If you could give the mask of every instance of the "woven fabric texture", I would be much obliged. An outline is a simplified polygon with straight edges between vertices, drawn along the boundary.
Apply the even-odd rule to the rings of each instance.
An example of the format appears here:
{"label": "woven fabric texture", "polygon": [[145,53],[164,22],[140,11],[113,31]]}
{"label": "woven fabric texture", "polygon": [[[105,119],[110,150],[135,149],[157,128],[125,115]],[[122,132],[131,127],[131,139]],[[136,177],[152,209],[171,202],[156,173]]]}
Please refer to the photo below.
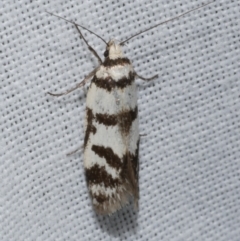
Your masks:
{"label": "woven fabric texture", "polygon": [[[0,103],[1,107],[0,120],[1,133],[0,170],[0,241],[6,241],[97,240],[128,240],[157,241],[161,240],[194,241],[240,241],[240,235],[240,2],[236,0],[220,0],[178,19],[147,32],[129,41],[123,48],[126,55],[132,62],[138,74],[147,78],[158,73],[158,78],[147,83],[138,79],[140,128],[142,136],[140,146],[140,200],[139,211],[135,212],[131,205],[110,217],[97,216],[92,209],[84,174],[82,149],[84,133],[85,102],[87,86],[62,97],[51,97],[46,92],[61,92],[73,87],[99,64],[80,38],[74,26],[45,12],[46,10],[75,21],[97,33],[107,41],[111,38],[121,41],[140,31],[206,3],[198,0],[105,1],[58,0],[54,1],[38,0],[34,1],[20,0],[16,1],[2,0],[0,4],[1,13],[0,18],[1,46],[0,53]],[[86,31],[83,31],[85,37],[102,58],[106,46],[100,39]],[[80,146],[80,151],[68,157],[65,155]]]}

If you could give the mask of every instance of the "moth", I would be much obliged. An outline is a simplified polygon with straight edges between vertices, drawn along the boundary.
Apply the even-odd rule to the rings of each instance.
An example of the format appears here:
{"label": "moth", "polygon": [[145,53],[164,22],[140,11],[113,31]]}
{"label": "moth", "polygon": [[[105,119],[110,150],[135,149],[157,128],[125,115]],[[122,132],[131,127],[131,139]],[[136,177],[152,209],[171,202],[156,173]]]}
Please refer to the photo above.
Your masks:
{"label": "moth", "polygon": [[[74,88],[59,94],[47,93],[53,96],[61,96],[69,93],[81,87],[91,80],[90,86],[88,90],[86,101],[85,132],[84,145],[84,164],[87,183],[94,209],[99,214],[110,215],[123,207],[133,198],[135,208],[138,208],[139,192],[138,182],[139,160],[139,140],[140,142],[137,99],[137,90],[135,82],[135,78],[139,78],[145,81],[149,81],[157,77],[157,75],[150,78],[144,78],[138,75],[134,69],[131,62],[123,53],[122,48],[125,43],[131,39],[162,24],[166,23],[189,13],[210,4],[210,2],[164,22],[159,23],[148,29],[140,32],[119,43],[113,40],[106,42],[103,38],[82,26],[52,13],[48,13],[69,22],[75,26],[81,38],[85,42],[89,49],[99,61],[99,66],[88,74],[83,81],[78,84]],[[79,28],[85,29],[98,37],[106,44],[106,49],[104,53],[104,62],[99,56],[95,50],[90,46]]]}

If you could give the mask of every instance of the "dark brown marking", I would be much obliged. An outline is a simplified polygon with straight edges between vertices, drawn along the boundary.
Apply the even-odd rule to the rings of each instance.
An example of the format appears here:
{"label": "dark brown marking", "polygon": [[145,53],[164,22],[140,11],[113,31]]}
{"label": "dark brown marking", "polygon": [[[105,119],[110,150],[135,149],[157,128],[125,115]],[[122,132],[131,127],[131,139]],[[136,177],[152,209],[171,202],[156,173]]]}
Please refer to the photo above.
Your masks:
{"label": "dark brown marking", "polygon": [[132,122],[136,119],[138,114],[138,110],[136,106],[134,110],[131,110],[123,111],[119,113],[117,119],[118,117],[118,121],[119,127],[121,132],[125,134],[128,134],[130,129],[132,125]]}
{"label": "dark brown marking", "polygon": [[113,88],[118,88],[123,89],[128,86],[132,84],[134,80],[135,76],[136,75],[132,72],[130,72],[128,77],[124,77],[121,79],[117,81],[114,80],[110,77],[98,79],[95,75],[92,81],[97,87],[102,88],[110,92]]}
{"label": "dark brown marking", "polygon": [[135,78],[135,74],[133,72],[129,72],[129,76],[128,77],[124,77],[121,79],[117,81],[116,82],[116,87],[119,88],[123,89],[124,88],[129,85],[131,85]]}
{"label": "dark brown marking", "polygon": [[99,195],[95,194],[92,194],[92,197],[96,199],[99,204],[103,204],[104,202],[109,201],[109,197],[106,197],[106,196],[102,194],[97,194]]}
{"label": "dark brown marking", "polygon": [[126,182],[128,179],[128,156],[126,153],[123,157],[122,162],[123,160],[122,169],[120,173],[120,176],[123,181]]}
{"label": "dark brown marking", "polygon": [[134,110],[125,110],[116,115],[100,114],[101,113],[96,114],[95,118],[97,122],[106,126],[114,126],[118,124],[121,132],[125,134],[128,134],[131,127],[133,121],[137,118],[138,112],[137,106]]}
{"label": "dark brown marking", "polygon": [[123,58],[111,59],[107,57],[107,59],[106,57],[103,63],[103,66],[106,67],[110,67],[114,66],[119,65],[131,64],[130,60],[127,58]]}
{"label": "dark brown marking", "polygon": [[135,152],[135,154],[132,159],[132,164],[134,172],[136,179],[138,179],[139,165],[138,161],[139,163],[139,139],[137,143],[137,148]]}
{"label": "dark brown marking", "polygon": [[107,147],[94,145],[92,147],[92,151],[100,157],[105,159],[109,166],[110,166],[118,170],[121,168],[122,164],[121,160],[118,156],[118,155],[114,153],[112,149],[109,147]]}
{"label": "dark brown marking", "polygon": [[97,122],[101,124],[104,124],[106,126],[113,126],[117,124],[117,119],[116,115],[102,114],[98,114],[100,113],[96,114],[96,118],[95,116]]}
{"label": "dark brown marking", "polygon": [[84,141],[84,147],[85,147],[88,141],[90,134],[91,133],[95,134],[96,132],[96,127],[92,124],[94,117],[93,113],[91,109],[87,108],[86,110],[87,120],[87,125]]}
{"label": "dark brown marking", "polygon": [[139,166],[138,162],[139,154],[139,139],[137,143],[137,148],[134,155],[128,152],[123,156],[123,162],[122,169],[120,173],[120,176],[123,182],[128,183],[129,186],[130,184],[130,189],[135,199],[138,200],[139,196],[138,179],[138,174]]}
{"label": "dark brown marking", "polygon": [[114,87],[115,89],[115,81],[111,79],[113,78],[109,77],[108,77],[104,79],[100,78],[102,79],[100,79],[95,76],[94,77],[92,80],[92,84],[93,82],[97,87],[102,88],[110,92]]}
{"label": "dark brown marking", "polygon": [[131,184],[135,182],[138,178],[138,146],[135,154],[130,154],[132,153],[128,152],[123,156],[123,160],[122,169],[120,173],[120,175],[123,181],[129,180],[127,181],[131,183]]}
{"label": "dark brown marking", "polygon": [[100,167],[99,165],[95,164],[94,166],[89,169],[87,169],[85,170],[86,174],[86,178],[89,185],[95,184],[99,184],[103,183],[105,187],[109,187],[112,188],[120,185],[121,183],[121,182],[118,178],[114,179],[110,174],[109,175],[105,169],[105,167]]}

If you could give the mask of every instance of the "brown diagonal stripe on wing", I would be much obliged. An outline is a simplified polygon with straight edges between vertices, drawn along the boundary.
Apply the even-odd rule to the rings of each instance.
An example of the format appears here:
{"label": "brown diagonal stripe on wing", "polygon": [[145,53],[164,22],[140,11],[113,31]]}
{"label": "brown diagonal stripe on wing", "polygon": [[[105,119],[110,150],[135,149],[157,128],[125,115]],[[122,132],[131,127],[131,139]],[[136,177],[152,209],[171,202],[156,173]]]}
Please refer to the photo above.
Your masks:
{"label": "brown diagonal stripe on wing", "polygon": [[96,120],[98,123],[103,124],[107,126],[113,126],[117,124],[118,122],[117,123],[117,119],[116,115],[103,114],[97,113],[95,119],[96,117]]}
{"label": "brown diagonal stripe on wing", "polygon": [[116,168],[118,170],[120,169],[122,165],[121,160],[118,156],[118,155],[114,153],[112,149],[109,147],[107,147],[94,145],[92,147],[92,151],[100,157],[105,159],[109,166],[113,167],[111,168]]}
{"label": "brown diagonal stripe on wing", "polygon": [[110,67],[118,65],[122,65],[131,64],[130,60],[127,58],[120,58],[114,59],[106,58],[103,63],[103,66],[106,67]]}
{"label": "brown diagonal stripe on wing", "polygon": [[102,88],[110,92],[113,88],[118,88],[123,89],[132,84],[133,80],[134,82],[135,74],[132,72],[130,72],[128,77],[124,77],[120,79],[117,81],[113,80],[110,76],[105,78],[97,78],[95,75],[92,81],[97,87]]}
{"label": "brown diagonal stripe on wing", "polygon": [[117,88],[124,89],[126,86],[131,85],[134,80],[135,76],[135,75],[133,72],[129,72],[129,76],[128,77],[124,77],[121,79],[117,81],[115,81],[115,84]]}
{"label": "brown diagonal stripe on wing", "polygon": [[119,179],[118,178],[114,179],[109,173],[108,174],[104,166],[100,167],[99,165],[95,164],[95,165],[88,169],[85,169],[86,177],[87,181],[89,185],[94,184],[99,184],[103,183],[105,187],[109,187],[112,188],[117,186],[120,184],[121,184]]}
{"label": "brown diagonal stripe on wing", "polygon": [[134,110],[125,110],[118,113],[120,114],[113,114],[113,115],[97,113],[95,116],[95,120],[100,124],[102,124],[106,126],[114,126],[118,124],[120,126],[120,130],[124,132],[124,133],[128,133],[133,121],[137,118],[138,112],[138,110],[136,106]]}

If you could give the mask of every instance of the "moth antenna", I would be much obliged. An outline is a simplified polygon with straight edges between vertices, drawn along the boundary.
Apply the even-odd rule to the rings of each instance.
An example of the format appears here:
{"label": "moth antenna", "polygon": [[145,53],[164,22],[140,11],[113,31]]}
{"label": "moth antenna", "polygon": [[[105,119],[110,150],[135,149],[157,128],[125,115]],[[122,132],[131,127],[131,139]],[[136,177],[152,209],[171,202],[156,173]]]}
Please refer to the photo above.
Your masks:
{"label": "moth antenna", "polygon": [[157,24],[151,27],[136,34],[121,42],[120,45],[124,45],[124,43],[125,43],[131,39],[137,36],[154,28],[158,27],[158,26],[174,20],[179,18],[189,13],[204,7],[216,1],[214,1],[207,3],[202,5],[202,6],[195,8],[184,13],[175,17],[165,21]]}
{"label": "moth antenna", "polygon": [[46,11],[46,13],[47,13],[58,18],[65,20],[65,21],[70,23],[76,26],[76,25],[86,30],[92,34],[93,34],[100,39],[107,45],[107,43],[102,37],[90,30],[83,26],[72,21],[68,20],[65,18],[50,12]]}

